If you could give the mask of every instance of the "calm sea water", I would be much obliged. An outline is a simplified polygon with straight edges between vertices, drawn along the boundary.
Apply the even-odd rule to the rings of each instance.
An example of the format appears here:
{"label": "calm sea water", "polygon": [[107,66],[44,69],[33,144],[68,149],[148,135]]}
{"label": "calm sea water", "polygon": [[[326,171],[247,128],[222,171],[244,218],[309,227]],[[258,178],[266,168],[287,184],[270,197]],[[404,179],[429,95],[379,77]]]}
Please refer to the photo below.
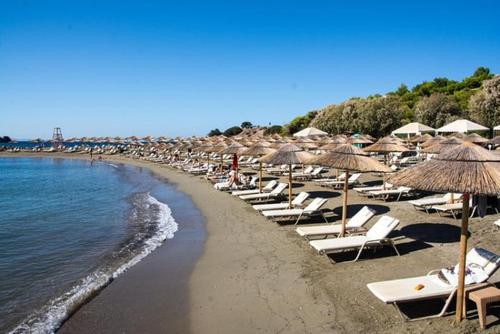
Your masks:
{"label": "calm sea water", "polygon": [[0,332],[31,333],[49,333],[54,331],[66,317],[94,293],[107,284],[115,277],[140,260],[168,238],[172,238],[178,227],[165,201],[173,191],[147,171],[124,165],[115,165],[102,162],[91,162],[74,159],[42,158],[0,158]]}

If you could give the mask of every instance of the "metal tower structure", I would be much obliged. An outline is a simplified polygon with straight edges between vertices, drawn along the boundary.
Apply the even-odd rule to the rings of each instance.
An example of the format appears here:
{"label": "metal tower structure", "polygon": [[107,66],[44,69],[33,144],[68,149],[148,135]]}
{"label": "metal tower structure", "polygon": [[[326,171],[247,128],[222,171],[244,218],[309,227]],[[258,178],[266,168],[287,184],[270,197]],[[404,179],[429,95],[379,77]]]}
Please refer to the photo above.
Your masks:
{"label": "metal tower structure", "polygon": [[63,139],[64,140],[62,135],[61,128],[57,127],[55,127],[53,132],[52,141],[54,147],[56,147],[63,143]]}

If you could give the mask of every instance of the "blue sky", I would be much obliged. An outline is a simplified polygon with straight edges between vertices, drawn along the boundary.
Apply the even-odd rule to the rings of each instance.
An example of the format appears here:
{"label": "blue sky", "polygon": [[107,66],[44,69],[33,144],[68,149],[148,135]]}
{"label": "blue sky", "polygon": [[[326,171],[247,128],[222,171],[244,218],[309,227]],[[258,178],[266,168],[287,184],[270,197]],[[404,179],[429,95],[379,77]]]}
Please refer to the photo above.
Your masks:
{"label": "blue sky", "polygon": [[61,126],[64,136],[203,135],[213,128],[223,129],[248,120],[255,124],[281,124],[308,111],[352,97],[388,92],[402,83],[411,85],[440,76],[458,80],[470,74],[479,66],[487,66],[495,73],[500,73],[500,4],[496,1],[168,1],[10,1],[0,1],[0,134],[19,138],[50,137],[53,126]]}

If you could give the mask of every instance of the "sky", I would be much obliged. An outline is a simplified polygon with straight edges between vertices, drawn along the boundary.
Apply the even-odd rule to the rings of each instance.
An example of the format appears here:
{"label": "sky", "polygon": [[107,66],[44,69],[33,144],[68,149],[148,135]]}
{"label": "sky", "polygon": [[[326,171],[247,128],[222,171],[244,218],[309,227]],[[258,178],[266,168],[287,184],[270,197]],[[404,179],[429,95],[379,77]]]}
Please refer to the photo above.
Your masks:
{"label": "sky", "polygon": [[355,1],[272,1],[206,1],[90,1],[10,0],[0,2],[0,134],[18,138],[50,138],[54,127],[61,127],[64,137],[99,136],[173,136],[204,135],[214,128],[224,129],[248,120],[256,125],[282,124],[309,111],[353,97],[389,92],[404,83],[409,86],[438,77],[460,80],[469,75],[479,66],[489,67],[493,73],[500,73],[500,1]]}

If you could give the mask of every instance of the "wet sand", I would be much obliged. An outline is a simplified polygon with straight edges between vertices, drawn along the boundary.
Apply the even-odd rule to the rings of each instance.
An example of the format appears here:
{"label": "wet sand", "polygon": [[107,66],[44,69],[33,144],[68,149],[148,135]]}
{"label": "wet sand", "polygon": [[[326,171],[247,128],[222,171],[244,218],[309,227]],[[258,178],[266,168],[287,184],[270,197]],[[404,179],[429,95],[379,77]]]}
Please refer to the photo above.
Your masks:
{"label": "wet sand", "polygon": [[[207,232],[203,253],[194,266],[188,283],[189,299],[186,303],[189,312],[183,315],[184,326],[179,332],[162,320],[169,317],[168,297],[161,293],[166,281],[158,276],[170,274],[157,268],[162,262],[163,246],[114,282],[66,322],[60,332],[83,333],[89,332],[102,333],[171,333],[182,332],[205,333],[458,333],[480,332],[475,311],[470,312],[470,319],[454,326],[452,317],[415,322],[404,322],[393,307],[384,304],[374,297],[366,287],[367,282],[423,275],[433,269],[445,267],[456,263],[458,258],[460,221],[416,211],[407,202],[386,202],[363,198],[350,191],[348,217],[365,204],[377,210],[378,214],[388,214],[401,220],[399,230],[392,234],[401,253],[400,258],[389,248],[365,254],[358,263],[345,262],[354,257],[354,252],[331,258],[337,262],[333,265],[326,257],[315,254],[306,242],[295,233],[293,225],[278,225],[267,220],[242,201],[222,192],[215,191],[206,180],[151,163],[118,157],[105,157],[110,159],[148,167],[177,185],[179,190],[188,194],[204,216]],[[473,217],[470,224],[471,236],[468,247],[480,246],[500,254],[500,231],[491,223],[500,216],[491,214],[482,219]],[[309,191],[312,197],[328,197],[328,221],[339,222],[342,196],[339,191],[299,182],[294,188],[295,193],[304,190]],[[407,304],[405,311],[414,316],[422,312],[430,312],[437,307],[432,303]],[[141,311],[139,296],[146,290],[157,292],[146,295],[159,307]],[[497,306],[486,319],[497,324],[488,328],[484,333],[498,333],[500,310]],[[375,180],[373,176],[363,175],[361,182],[369,183]],[[320,223],[319,219],[305,220],[301,224]],[[151,321],[166,324],[163,328],[152,326]],[[500,271],[491,280],[500,283]],[[105,308],[101,306],[105,299],[113,307]],[[123,318],[134,326],[129,327],[122,324]],[[84,312],[90,306],[95,312]],[[367,226],[377,221],[375,216]],[[134,274],[135,269],[143,274]]]}

